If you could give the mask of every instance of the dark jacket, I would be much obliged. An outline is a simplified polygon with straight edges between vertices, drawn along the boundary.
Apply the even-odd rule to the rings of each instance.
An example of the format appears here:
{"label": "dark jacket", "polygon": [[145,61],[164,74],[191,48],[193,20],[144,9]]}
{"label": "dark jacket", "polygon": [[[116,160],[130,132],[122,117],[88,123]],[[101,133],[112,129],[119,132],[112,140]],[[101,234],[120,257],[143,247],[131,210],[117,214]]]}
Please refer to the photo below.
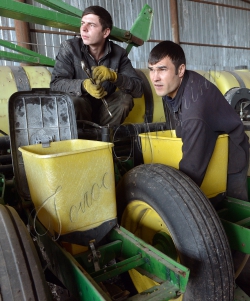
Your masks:
{"label": "dark jacket", "polygon": [[248,138],[244,130],[244,126],[240,118],[215,85],[210,82],[196,72],[186,70],[183,80],[175,98],[170,100],[166,95],[162,100],[168,103],[169,108],[174,116],[176,128],[177,136],[182,138],[183,144],[183,156],[179,166],[180,170],[184,172],[200,186],[202,182],[216,142],[218,135],[225,133],[229,135],[229,151],[228,174],[236,173],[241,171],[248,164],[247,159],[247,152],[249,152],[249,145]]}
{"label": "dark jacket", "polygon": [[82,38],[77,37],[64,41],[61,45],[56,60],[52,75],[50,86],[51,90],[66,92],[74,96],[89,95],[82,87],[82,83],[87,77],[81,66],[81,62],[83,59],[91,74],[91,66],[103,65],[116,71],[118,74],[117,80],[114,84],[107,81],[102,84],[109,96],[115,91],[117,87],[122,91],[131,95],[135,98],[141,96],[143,92],[142,87],[142,81],[136,72],[127,56],[127,52],[121,47],[111,41],[107,40],[105,48],[105,55],[96,63],[93,57],[89,54],[87,46],[83,44]]}

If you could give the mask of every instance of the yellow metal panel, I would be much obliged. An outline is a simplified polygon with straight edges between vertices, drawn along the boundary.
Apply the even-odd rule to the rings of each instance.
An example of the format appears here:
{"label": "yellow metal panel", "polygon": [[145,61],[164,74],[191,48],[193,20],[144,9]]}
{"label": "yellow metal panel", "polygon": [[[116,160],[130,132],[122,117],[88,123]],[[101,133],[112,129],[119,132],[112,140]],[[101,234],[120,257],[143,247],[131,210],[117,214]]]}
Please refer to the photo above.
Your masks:
{"label": "yellow metal panel", "polygon": [[142,123],[144,122],[145,108],[145,102],[144,93],[141,98],[134,98],[134,106],[132,110],[130,111],[129,115],[128,115],[123,123],[123,124],[134,123]]}
{"label": "yellow metal panel", "polygon": [[27,179],[32,200],[36,208],[37,215],[45,227],[52,233],[66,234],[75,231],[85,231],[97,227],[106,221],[114,219],[116,215],[115,183],[114,178],[114,171],[112,153],[112,143],[77,139],[53,142],[46,149],[40,144],[25,146],[18,148],[22,153]]}
{"label": "yellow metal panel", "polygon": [[[204,71],[198,70],[194,72],[196,72],[200,74],[217,86],[220,91],[224,95],[230,90],[233,88],[240,87],[240,85],[238,81],[234,75],[228,71],[212,70],[206,72]],[[234,70],[233,73],[236,73],[241,79],[244,83],[246,87],[246,88],[250,88],[250,70],[244,69],[240,70]]]}
{"label": "yellow metal panel", "polygon": [[[172,238],[169,230],[167,226],[163,220],[160,216],[151,206],[144,202],[140,200],[135,200],[129,203],[126,207],[123,213],[122,218],[121,225],[129,231],[147,243],[153,246],[153,239],[156,234],[160,232],[164,232],[168,234]],[[130,276],[138,292],[140,293],[156,285],[160,284],[143,275],[133,269],[129,271]],[[179,298],[171,299],[173,301],[180,301],[184,299],[182,294]],[[179,258],[178,256],[177,261],[180,262]]]}
{"label": "yellow metal panel", "polygon": [[240,86],[236,78],[230,73],[226,71],[210,71],[210,73],[216,83],[216,84],[218,88],[224,96],[231,88],[237,87],[241,87]]}
{"label": "yellow metal panel", "polygon": [[[160,132],[155,132],[140,134],[144,163],[159,163],[168,165],[173,167],[179,169],[179,163],[182,157],[182,142],[181,138],[176,138],[175,131],[158,131]],[[201,189],[208,198],[214,197],[215,196],[226,191],[227,176],[228,154],[228,135],[220,135],[217,140],[212,157],[211,158],[203,181],[201,187]]]}
{"label": "yellow metal panel", "polygon": [[11,71],[10,67],[6,66],[0,66],[0,129],[6,133],[9,134],[8,115],[8,101],[11,95],[15,92],[17,92],[17,88],[16,83]]}
{"label": "yellow metal panel", "polygon": [[[162,97],[158,96],[155,92],[155,90],[150,80],[149,75],[149,70],[147,69],[140,69],[145,75],[147,79],[147,81],[143,83],[150,88],[152,92],[153,96],[154,107],[153,114],[153,122],[164,122],[165,120],[165,116],[163,108],[162,99]],[[145,106],[145,97],[144,95],[140,98],[138,98],[134,99],[134,106],[133,110],[129,113],[128,117],[125,119],[124,123],[140,123],[144,122]]]}
{"label": "yellow metal panel", "polygon": [[246,87],[246,88],[250,88],[250,70],[235,70],[234,72],[238,74],[243,81]]}
{"label": "yellow metal panel", "polygon": [[[17,88],[15,78],[12,72],[11,67],[5,66],[0,66],[0,129],[9,135],[8,114],[8,100],[12,94],[18,91]],[[30,87],[33,88],[49,88],[50,81],[51,77],[50,73],[46,67],[38,66],[24,66],[23,68],[28,78]]]}
{"label": "yellow metal panel", "polygon": [[29,80],[30,86],[32,88],[49,88],[50,85],[51,75],[47,68],[40,66],[24,66],[23,68],[25,71]]}

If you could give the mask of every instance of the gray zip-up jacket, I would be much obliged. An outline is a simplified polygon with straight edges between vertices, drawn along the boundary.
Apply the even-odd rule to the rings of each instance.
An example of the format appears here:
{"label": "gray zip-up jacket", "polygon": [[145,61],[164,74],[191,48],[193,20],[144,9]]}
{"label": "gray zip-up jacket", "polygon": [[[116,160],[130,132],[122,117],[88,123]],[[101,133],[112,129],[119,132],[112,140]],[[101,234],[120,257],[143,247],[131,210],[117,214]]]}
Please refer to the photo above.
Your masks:
{"label": "gray zip-up jacket", "polygon": [[91,66],[103,65],[113,70],[118,74],[116,83],[112,83],[108,81],[103,82],[102,85],[109,95],[113,93],[118,88],[122,91],[131,95],[135,98],[141,97],[143,93],[142,80],[138,75],[133,67],[125,49],[116,44],[111,41],[107,40],[105,47],[105,54],[97,63],[88,51],[88,47],[83,42],[81,38],[77,37],[65,41],[61,44],[53,71],[50,86],[51,90],[65,92],[66,92],[74,96],[90,95],[82,87],[82,83],[87,77],[85,73],[82,69],[81,62],[83,60],[91,73]]}

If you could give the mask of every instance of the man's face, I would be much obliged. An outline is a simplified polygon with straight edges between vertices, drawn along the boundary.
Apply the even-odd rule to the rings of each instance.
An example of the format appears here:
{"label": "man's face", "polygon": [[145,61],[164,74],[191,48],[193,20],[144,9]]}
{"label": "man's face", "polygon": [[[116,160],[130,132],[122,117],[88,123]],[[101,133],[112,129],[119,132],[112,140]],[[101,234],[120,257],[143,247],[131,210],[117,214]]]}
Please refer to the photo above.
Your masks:
{"label": "man's face", "polygon": [[185,70],[185,66],[183,63],[178,69],[178,74],[176,74],[176,69],[172,61],[169,57],[166,57],[154,65],[149,64],[148,69],[149,67],[149,72],[150,78],[155,89],[157,95],[162,97],[167,95],[168,96],[172,98],[175,97],[176,94],[183,78]]}
{"label": "man's face", "polygon": [[100,23],[99,18],[97,15],[91,14],[89,14],[82,17],[80,31],[81,37],[85,45],[95,46],[102,45],[105,39],[109,34],[110,33],[110,29],[105,29],[104,32]]}

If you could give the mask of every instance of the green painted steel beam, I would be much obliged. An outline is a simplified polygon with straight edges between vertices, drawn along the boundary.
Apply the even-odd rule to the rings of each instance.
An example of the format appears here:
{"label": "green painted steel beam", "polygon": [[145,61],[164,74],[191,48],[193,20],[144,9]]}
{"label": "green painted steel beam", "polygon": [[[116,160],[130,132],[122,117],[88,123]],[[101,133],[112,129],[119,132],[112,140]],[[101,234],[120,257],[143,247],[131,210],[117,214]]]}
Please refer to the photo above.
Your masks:
{"label": "green painted steel beam", "polygon": [[178,263],[166,255],[154,248],[153,246],[149,245],[122,227],[118,228],[114,228],[110,233],[109,238],[112,240],[122,240],[123,243],[121,253],[123,258],[129,258],[136,254],[142,254],[145,263],[139,267],[145,270],[147,275],[156,275],[156,278],[166,281],[170,282],[179,288],[180,294],[185,292],[190,272],[189,269]]}
{"label": "green painted steel beam", "polygon": [[[184,292],[188,281],[189,274],[189,270],[178,263],[174,261],[136,237],[122,227],[112,229],[111,234],[106,237],[111,242],[107,244],[107,252],[112,248],[112,242],[116,254],[120,258],[125,260],[124,265],[129,264],[131,268],[137,266],[137,261],[141,259],[140,266],[147,269],[149,273],[154,270],[156,277],[167,279],[162,284],[127,299],[131,301],[145,301],[150,300],[167,301],[172,299]],[[57,242],[53,241],[48,233],[44,235],[46,229],[36,220],[35,224],[28,212],[30,220],[30,224],[34,225],[34,233],[39,248],[45,256],[48,266],[51,270],[74,296],[79,300],[91,300],[96,301],[107,300],[111,300],[109,296],[104,292],[90,275],[83,265],[79,264],[74,257],[63,249]],[[107,279],[102,272],[97,273],[98,280]],[[108,267],[108,274],[112,276],[111,269],[116,270],[116,265]],[[104,253],[105,245],[101,246]]]}
{"label": "green painted steel beam", "polygon": [[117,263],[112,266],[103,268],[99,271],[90,274],[97,283],[99,283],[119,275],[125,272],[144,264],[145,263],[145,259],[139,254],[129,258]]}
{"label": "green painted steel beam", "polygon": [[[46,251],[46,256],[48,267],[58,278],[65,286],[77,300],[82,301],[92,300],[93,301],[112,301],[110,297],[106,294],[92,278],[84,268],[76,261],[72,255],[63,249],[60,245],[53,241],[49,234],[43,234],[48,231],[36,220],[35,227],[38,247]],[[30,224],[34,225],[34,220],[31,221],[31,217],[27,211],[27,213],[30,219]],[[45,254],[42,252],[41,256]]]}
{"label": "green painted steel beam", "polygon": [[239,287],[236,287],[234,297],[234,301],[250,301],[250,297]]}
{"label": "green painted steel beam", "polygon": [[143,292],[132,297],[127,299],[127,301],[154,301],[158,300],[163,301],[172,300],[176,299],[175,286],[168,282],[166,282],[161,285],[158,285],[151,288]]}
{"label": "green painted steel beam", "polygon": [[153,12],[152,8],[148,5],[146,3],[143,8],[139,14],[137,18],[133,24],[130,30],[130,33],[137,37],[138,37],[144,41],[147,41],[150,37],[151,30],[153,18]]}
{"label": "green painted steel beam", "polygon": [[[102,268],[106,263],[111,261],[113,259],[120,256],[121,244],[123,243],[120,241],[113,241],[115,242],[108,243],[103,246],[100,246],[98,249],[99,255],[100,253],[99,263]],[[74,257],[80,264],[84,266],[84,267],[88,272],[89,274],[94,273],[94,268],[93,263],[89,261],[89,257],[92,255],[92,251],[86,251],[86,252],[75,255],[74,256]]]}
{"label": "green painted steel beam", "polygon": [[53,67],[54,65],[54,60],[51,59],[46,57],[44,58],[21,54],[12,53],[5,51],[0,51],[0,59],[11,61],[24,63],[28,63],[34,65],[40,65],[49,67]]}
{"label": "green painted steel beam", "polygon": [[231,249],[240,251],[247,254],[250,254],[250,231],[249,227],[250,207],[250,203],[240,200],[228,197],[223,203],[223,208],[217,212],[219,216],[227,235]]}
{"label": "green painted steel beam", "polygon": [[[12,43],[4,40],[0,39],[0,46],[6,47],[7,48],[19,52],[17,53],[13,53],[2,51],[0,51],[0,58],[2,59],[20,62],[28,62],[34,64],[44,65],[46,66],[53,67],[55,62],[56,61],[52,59],[38,53],[25,48]],[[20,55],[23,54],[25,55]]]}
{"label": "green painted steel beam", "polygon": [[249,241],[250,235],[250,230],[248,229],[222,219],[221,220],[221,221],[227,235],[231,249],[236,250],[237,250],[246,254],[250,254],[250,239]]}
{"label": "green painted steel beam", "polygon": [[66,3],[60,0],[35,0],[35,1],[59,12],[69,15],[80,17],[82,16],[82,10],[81,10]]}
{"label": "green painted steel beam", "polygon": [[19,20],[27,22],[35,23],[47,26],[52,27],[63,29],[79,33],[80,23],[80,18],[72,16],[67,16],[64,14],[48,10],[48,9],[39,8],[28,4],[18,2],[11,0],[0,0],[0,14],[1,16]]}

